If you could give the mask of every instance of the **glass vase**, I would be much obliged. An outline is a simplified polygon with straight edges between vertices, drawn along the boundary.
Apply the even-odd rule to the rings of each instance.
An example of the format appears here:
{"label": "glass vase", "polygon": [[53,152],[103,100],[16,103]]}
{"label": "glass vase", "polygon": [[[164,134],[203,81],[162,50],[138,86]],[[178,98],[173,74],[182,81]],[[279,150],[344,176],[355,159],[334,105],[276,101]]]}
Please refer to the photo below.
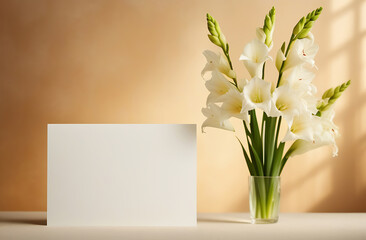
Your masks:
{"label": "glass vase", "polygon": [[280,204],[280,176],[249,176],[249,200],[251,221],[253,224],[262,223],[275,223],[278,221]]}

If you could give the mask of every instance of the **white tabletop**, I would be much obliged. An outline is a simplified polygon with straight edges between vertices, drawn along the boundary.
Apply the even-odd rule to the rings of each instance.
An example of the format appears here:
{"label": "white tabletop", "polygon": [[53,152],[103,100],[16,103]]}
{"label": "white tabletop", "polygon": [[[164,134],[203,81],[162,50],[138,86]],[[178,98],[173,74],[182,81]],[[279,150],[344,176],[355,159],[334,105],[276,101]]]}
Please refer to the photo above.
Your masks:
{"label": "white tabletop", "polygon": [[30,240],[35,239],[39,240],[46,239],[65,239],[69,240],[76,239],[101,239],[105,240],[110,239],[127,240],[144,239],[168,240],[221,239],[229,240],[234,239],[246,240],[244,239],[266,239],[270,240],[281,239],[302,239],[306,240],[319,239],[340,239],[344,240],[357,239],[366,239],[366,213],[282,213],[278,223],[257,225],[249,224],[249,215],[246,213],[230,213],[222,214],[204,213],[198,214],[198,222],[197,227],[46,227],[46,212],[0,212],[0,240],[25,239]]}

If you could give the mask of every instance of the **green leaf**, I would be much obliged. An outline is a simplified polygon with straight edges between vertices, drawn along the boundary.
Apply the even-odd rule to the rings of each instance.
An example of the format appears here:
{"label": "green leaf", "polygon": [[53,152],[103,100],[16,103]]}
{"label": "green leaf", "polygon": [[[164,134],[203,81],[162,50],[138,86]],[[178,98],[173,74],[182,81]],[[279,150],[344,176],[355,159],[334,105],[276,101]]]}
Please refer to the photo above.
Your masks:
{"label": "green leaf", "polygon": [[272,166],[273,156],[275,148],[275,131],[277,119],[278,118],[268,117],[265,127],[265,147],[264,145],[265,151],[264,150],[265,156],[265,164],[264,162],[265,170],[265,175],[269,176],[270,174],[271,168]]}
{"label": "green leaf", "polygon": [[281,142],[275,152],[273,159],[273,165],[271,171],[271,176],[279,176],[280,171],[281,161],[285,144],[284,142]]}
{"label": "green leaf", "polygon": [[261,140],[263,143],[264,134],[264,130],[265,122],[268,116],[267,115],[264,111],[263,113],[261,127]]}
{"label": "green leaf", "polygon": [[257,152],[253,146],[249,144],[249,147],[252,151],[254,156],[254,160],[258,169],[257,170],[258,176],[264,176],[263,168],[261,160],[259,157],[258,153]]}
{"label": "green leaf", "polygon": [[237,138],[238,140],[242,148],[242,149],[246,162],[249,171],[252,176],[256,176],[257,175],[254,167],[242,143],[238,137]]}
{"label": "green leaf", "polygon": [[278,139],[281,125],[282,117],[281,115],[278,119],[277,126],[275,141],[275,147],[277,147]]}
{"label": "green leaf", "polygon": [[252,139],[251,137],[253,147],[254,147],[258,155],[258,156],[262,163],[263,161],[263,146],[260,132],[256,116],[256,114],[255,110],[251,110],[250,112],[249,110],[250,118],[250,125],[251,133]]}
{"label": "green leaf", "polygon": [[285,52],[286,43],[284,41],[283,44],[281,46],[281,50],[284,54]]}
{"label": "green leaf", "polygon": [[291,155],[293,150],[291,147],[290,148],[286,153],[281,162],[280,170],[279,171],[279,175],[281,174],[284,167],[287,162],[287,161]]}
{"label": "green leaf", "polygon": [[249,130],[247,126],[245,121],[243,121],[243,124],[245,129],[247,141],[249,151],[251,159],[252,159],[252,163],[256,173],[256,176],[259,176],[260,170],[261,168],[262,170],[261,172],[263,173],[263,166],[261,161],[256,161],[256,158],[254,154],[254,149],[251,143],[252,139],[252,135]]}
{"label": "green leaf", "polygon": [[250,148],[251,144],[250,141],[252,141],[252,136],[247,126],[245,121],[243,121],[243,123],[246,135],[247,142],[250,155],[250,156],[252,160],[253,165],[255,169],[255,172],[258,173],[258,168],[256,162],[254,160],[254,154],[251,147]]}

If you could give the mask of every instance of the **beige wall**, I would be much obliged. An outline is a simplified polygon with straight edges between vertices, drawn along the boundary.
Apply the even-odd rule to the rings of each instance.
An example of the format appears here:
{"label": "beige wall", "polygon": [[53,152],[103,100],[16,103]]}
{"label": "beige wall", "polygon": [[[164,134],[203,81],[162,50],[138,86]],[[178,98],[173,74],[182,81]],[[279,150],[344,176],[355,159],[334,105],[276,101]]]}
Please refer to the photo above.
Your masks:
{"label": "beige wall", "polygon": [[[248,76],[243,67],[237,60],[245,43],[254,38],[255,28],[262,25],[264,15],[275,1],[132,1],[70,1],[9,1],[1,1],[0,22],[0,210],[46,210],[46,123],[193,123],[201,124],[204,119],[200,112],[207,94],[200,72],[206,61],[201,53],[205,49],[215,49],[206,36],[205,15],[207,11],[218,19],[231,45],[231,53],[235,68],[240,76]],[[282,42],[288,39],[293,26],[299,18],[322,4],[324,10],[313,30],[321,49],[316,59],[318,68],[315,82],[320,92],[349,79],[354,82],[337,106],[336,122],[339,126],[342,137],[338,139],[340,156],[332,159],[330,149],[321,149],[289,160],[283,175],[282,211],[366,211],[366,95],[366,1],[297,1],[276,1],[277,21],[272,57]],[[198,210],[202,212],[239,211],[248,211],[247,172],[239,146],[231,133],[208,128],[207,134],[198,133]],[[273,67],[267,71],[267,76],[276,79],[276,73]]]}

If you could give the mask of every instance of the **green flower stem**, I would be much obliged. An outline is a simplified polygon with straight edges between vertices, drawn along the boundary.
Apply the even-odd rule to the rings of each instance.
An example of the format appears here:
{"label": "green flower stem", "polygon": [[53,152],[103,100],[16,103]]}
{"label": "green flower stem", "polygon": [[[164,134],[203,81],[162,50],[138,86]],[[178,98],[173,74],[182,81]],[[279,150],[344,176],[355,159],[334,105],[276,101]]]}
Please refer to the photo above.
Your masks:
{"label": "green flower stem", "polygon": [[306,38],[312,27],[315,21],[318,18],[322,11],[322,7],[321,7],[317,9],[316,9],[311,12],[307,14],[307,16],[302,18],[293,29],[293,34],[294,34],[296,39],[299,39]]}
{"label": "green flower stem", "polygon": [[[272,43],[272,36],[274,28],[275,20],[275,9],[276,8],[272,7],[268,14],[265,17],[263,27],[262,29],[266,36],[265,43],[268,47],[270,47]],[[268,119],[267,115],[263,112],[262,116],[261,131],[261,141],[263,145],[263,143],[265,135],[264,131],[268,131],[265,128],[267,119]],[[264,81],[265,75],[265,69],[266,63],[263,64],[262,73],[262,78]],[[266,145],[264,145],[262,149],[263,153],[263,157],[266,153],[265,148],[266,150]],[[265,161],[265,159],[262,160]]]}
{"label": "green flower stem", "polygon": [[253,176],[257,175],[256,169],[254,168],[253,164],[248,155],[242,143],[238,137],[237,138],[240,144],[246,161],[250,174]]}
{"label": "green flower stem", "polygon": [[[218,22],[209,14],[207,13],[206,17],[207,21],[207,26],[210,34],[208,34],[209,39],[212,43],[216,45],[222,49],[229,63],[231,70],[233,70],[233,68],[231,60],[229,54],[229,46],[223,33],[222,32]],[[236,77],[232,78],[236,87],[238,87]]]}
{"label": "green flower stem", "polygon": [[[297,24],[295,26],[292,33],[285,53],[285,57],[287,58],[289,52],[293,44],[297,39],[301,39],[307,37],[307,36],[311,29],[316,19],[318,18],[322,11],[322,7],[319,8],[311,12],[305,17],[301,18]],[[271,172],[275,174],[278,172],[279,176],[280,175],[285,164],[290,156],[287,152],[281,162],[281,166],[280,171],[272,171],[272,169],[271,168]],[[279,86],[283,75],[284,68],[286,61],[286,60],[282,62],[276,86],[277,87]],[[279,132],[281,123],[281,119],[280,119],[277,124],[277,130],[276,137],[275,141],[277,146]],[[321,114],[320,110],[317,114]],[[277,166],[278,164],[275,163]],[[276,160],[279,161],[281,160]]]}
{"label": "green flower stem", "polygon": [[[265,112],[263,112],[262,116],[261,131],[261,140],[263,143],[264,132],[265,120],[266,122],[267,116]],[[265,69],[265,65],[266,63],[263,64],[262,74],[262,78],[264,81]],[[265,147],[263,147],[263,151],[265,151]]]}
{"label": "green flower stem", "polygon": [[[300,19],[298,23],[296,24],[294,28],[288,45],[286,50],[285,57],[287,57],[289,51],[292,46],[292,45],[296,39],[299,39],[306,38],[312,27],[315,20],[317,20],[322,11],[322,7],[319,8],[307,14],[307,16]],[[283,73],[283,69],[286,61],[287,60],[283,61],[279,72],[279,75],[276,88],[277,87],[278,87],[280,83]]]}
{"label": "green flower stem", "polygon": [[271,171],[271,176],[280,176],[281,161],[282,159],[283,152],[285,145],[285,143],[283,142],[281,142],[276,150],[274,155],[274,159]]}
{"label": "green flower stem", "polygon": [[[263,174],[266,175],[268,174],[268,170],[266,170],[265,166],[266,160],[264,156],[266,153],[269,159],[270,154],[268,155],[267,151],[265,151],[266,147],[263,142],[264,137],[268,141],[269,137],[267,135],[267,126],[266,122],[268,118],[263,112],[261,129],[259,130],[258,126],[258,122],[256,116],[256,109],[249,111],[250,117],[251,139],[252,143],[252,147],[254,147],[253,152],[256,152],[262,164],[261,167],[263,170]],[[266,36],[265,43],[268,47],[272,45],[272,35],[274,27],[275,21],[275,9],[276,8],[272,7],[268,14],[265,17],[263,27],[262,29]],[[264,79],[265,73],[265,62],[262,69],[262,79]]]}
{"label": "green flower stem", "polygon": [[[232,62],[231,61],[228,50],[229,50],[229,46],[227,43],[227,52],[224,52],[226,51],[222,48],[227,59],[229,63],[231,70],[233,70]],[[236,87],[238,88],[237,81],[236,77],[234,77],[232,78]]]}
{"label": "green flower stem", "polygon": [[283,116],[280,116],[278,121],[276,133],[275,142],[275,143],[276,148],[278,143],[278,138],[280,130],[281,123],[282,117]]}
{"label": "green flower stem", "polygon": [[274,182],[272,181],[275,181],[271,179],[269,185],[270,185],[269,188],[267,198],[267,203],[266,207],[267,215],[268,218],[271,218],[272,214],[272,209],[273,203],[272,205],[274,194]]}
{"label": "green flower stem", "polygon": [[[257,201],[256,209],[256,213],[255,217],[257,218],[261,218],[261,214],[262,210],[260,209],[263,209],[259,206],[257,205],[260,204],[260,201]],[[256,193],[257,196],[260,194]]]}
{"label": "green flower stem", "polygon": [[270,47],[272,43],[272,34],[274,29],[275,19],[275,9],[276,8],[272,7],[268,14],[265,17],[263,27],[262,29],[266,36],[265,43],[268,47]]}
{"label": "green flower stem", "polygon": [[265,130],[266,128],[265,137],[265,158],[264,156],[265,162],[265,174],[266,176],[270,176],[272,165],[274,152],[276,147],[275,142],[275,130],[277,118],[275,117],[268,117],[265,124]]}
{"label": "green flower stem", "polygon": [[[263,168],[256,156],[257,152],[254,149],[254,147],[258,147],[257,137],[257,133],[253,127],[256,126],[251,124],[251,130],[253,134],[248,130],[245,122],[243,122],[245,129],[249,152],[252,161],[250,161],[249,157],[239,139],[238,139],[242,147],[243,153],[248,166],[249,171],[251,175],[258,175],[263,174]],[[210,33],[208,36],[210,41],[221,48],[228,61],[231,70],[233,70],[233,67],[229,52],[229,45],[226,40],[217,21],[211,16],[207,13],[207,21],[208,29]],[[237,79],[233,77],[234,84],[238,89]],[[249,137],[252,140],[252,146],[249,141]],[[260,153],[262,156],[262,149]],[[255,144],[254,146],[253,148],[253,144]],[[255,115],[255,110],[254,113]]]}
{"label": "green flower stem", "polygon": [[[259,179],[255,179],[256,197],[257,201],[256,202],[256,207],[258,210],[258,204],[260,208],[260,217],[263,218],[268,218],[268,215],[266,209],[266,188],[265,179],[263,178],[261,179],[257,178]],[[259,218],[259,216],[255,216],[258,218]]]}
{"label": "green flower stem", "polygon": [[252,145],[257,153],[259,158],[264,165],[263,150],[263,145],[260,130],[259,132],[259,128],[257,120],[256,113],[255,109],[249,111],[250,119],[250,126],[252,138]]}
{"label": "green flower stem", "polygon": [[250,155],[250,156],[252,160],[253,167],[255,170],[256,175],[254,176],[263,176],[263,169],[261,165],[261,163],[255,156],[252,145],[251,145],[250,141],[252,138],[251,134],[247,126],[245,121],[243,121],[243,125],[245,130],[247,142],[248,148]]}
{"label": "green flower stem", "polygon": [[334,89],[329,89],[323,94],[322,98],[325,100],[327,100],[327,103],[321,104],[321,105],[317,107],[318,111],[316,114],[317,116],[321,116],[322,112],[323,112],[329,109],[336,101],[348,87],[351,83],[351,80],[350,80],[337,87]]}
{"label": "green flower stem", "polygon": [[[279,72],[278,81],[277,79],[276,89],[279,85],[283,74],[283,70],[286,60],[282,62],[281,67]],[[289,43],[288,45],[285,53],[285,57],[287,57],[290,49],[291,48],[293,43],[296,39],[295,40],[293,33],[290,38]]]}
{"label": "green flower stem", "polygon": [[[277,166],[279,161],[281,161],[283,149],[282,147],[282,151],[279,145],[277,148],[279,134],[280,130],[281,122],[282,118],[281,115],[278,119],[276,132],[274,146],[275,150],[273,154],[273,158],[272,163],[269,170],[270,174],[268,175],[274,176],[278,176],[278,172],[277,171],[273,171],[273,169]],[[277,152],[280,151],[282,152]]]}
{"label": "green flower stem", "polygon": [[284,167],[287,161],[291,155],[292,151],[289,149],[286,153],[281,162],[280,168],[279,171],[279,175],[281,174]]}

